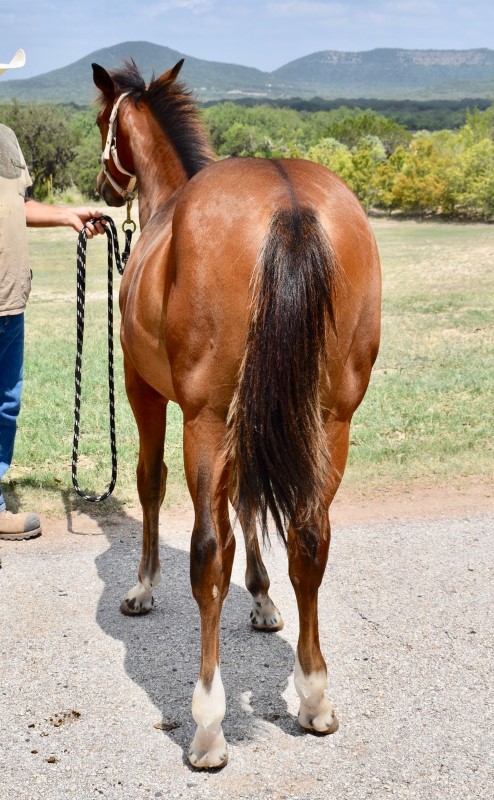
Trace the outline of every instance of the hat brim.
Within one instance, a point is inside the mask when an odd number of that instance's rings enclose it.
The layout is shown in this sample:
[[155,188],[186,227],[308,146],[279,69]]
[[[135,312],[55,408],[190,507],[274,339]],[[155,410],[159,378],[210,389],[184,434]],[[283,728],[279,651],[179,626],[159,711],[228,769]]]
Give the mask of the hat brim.
[[18,49],[8,64],[0,64],[0,75],[3,74],[6,70],[18,68],[25,66],[26,58],[25,53],[23,49]]

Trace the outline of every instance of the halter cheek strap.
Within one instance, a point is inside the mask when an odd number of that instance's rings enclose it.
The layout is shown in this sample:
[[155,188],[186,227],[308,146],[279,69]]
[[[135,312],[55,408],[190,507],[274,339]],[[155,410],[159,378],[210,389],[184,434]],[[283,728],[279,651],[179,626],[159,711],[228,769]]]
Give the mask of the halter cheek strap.
[[[119,194],[126,200],[133,200],[136,194],[135,190],[137,179],[135,175],[123,167],[118,156],[116,136],[117,128],[118,111],[121,101],[129,94],[128,92],[120,95],[113,107],[109,120],[109,124],[105,146],[101,158],[103,170],[106,178],[118,194]],[[115,165],[119,172],[130,177],[127,188],[121,187],[106,166],[111,156]]]

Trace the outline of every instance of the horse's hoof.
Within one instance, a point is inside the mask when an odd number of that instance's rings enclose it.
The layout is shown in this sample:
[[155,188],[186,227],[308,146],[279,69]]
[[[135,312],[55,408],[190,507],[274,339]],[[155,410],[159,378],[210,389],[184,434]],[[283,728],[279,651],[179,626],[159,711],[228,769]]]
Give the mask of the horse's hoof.
[[148,614],[153,608],[155,604],[153,596],[148,592],[141,592],[137,595],[133,589],[132,592],[121,602],[120,609],[121,613],[127,616],[136,616]]
[[268,632],[274,632],[281,631],[284,626],[284,621],[279,611],[272,601],[269,596],[259,596],[254,598],[253,605],[250,615],[250,620],[252,628],[256,630]]
[[189,751],[189,763],[196,769],[206,770],[209,769],[221,769],[227,765],[228,761],[228,751],[224,751],[217,754],[213,753],[209,753],[199,756],[195,753]]
[[197,734],[193,741],[189,750],[189,761],[192,766],[197,769],[220,769],[226,766],[228,759],[228,751],[226,741],[221,731],[220,734],[216,737],[214,742],[209,742],[207,752],[202,748]]
[[316,715],[312,715],[306,711],[301,707],[298,718],[299,723],[302,728],[316,734],[327,735],[335,733],[339,727],[339,722],[333,709],[331,708],[325,709]]
[[196,769],[223,769],[228,763],[228,751],[225,744],[225,749],[221,749],[217,751],[211,751],[208,753],[195,753],[191,748],[189,751],[189,763]]

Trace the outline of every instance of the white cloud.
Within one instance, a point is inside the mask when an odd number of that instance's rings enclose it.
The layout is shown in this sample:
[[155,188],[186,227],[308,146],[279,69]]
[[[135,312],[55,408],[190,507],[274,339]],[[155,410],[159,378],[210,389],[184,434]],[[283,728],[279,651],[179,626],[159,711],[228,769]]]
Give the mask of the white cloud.
[[369,19],[375,13],[378,18],[395,14],[405,14],[413,16],[419,14],[435,14],[438,10],[438,0],[384,0],[384,2],[373,2],[369,0],[354,0],[350,3],[339,2],[335,0],[273,0],[266,5],[270,15],[297,18],[334,18],[344,17],[348,19],[356,19],[362,22],[362,15]]
[[144,15],[152,19],[163,15],[171,11],[181,10],[190,11],[193,13],[202,13],[211,9],[214,5],[214,0],[161,0],[161,1],[143,8]]
[[392,0],[392,1],[384,4],[383,9],[392,12],[409,15],[426,14],[430,13],[435,14],[438,10],[437,3],[429,0]]
[[267,4],[267,9],[271,16],[275,16],[309,18],[327,18],[333,16],[340,16],[349,11],[348,8],[344,3],[332,2],[324,2],[324,0],[318,0],[306,2],[303,0],[280,0],[277,2],[271,2]]

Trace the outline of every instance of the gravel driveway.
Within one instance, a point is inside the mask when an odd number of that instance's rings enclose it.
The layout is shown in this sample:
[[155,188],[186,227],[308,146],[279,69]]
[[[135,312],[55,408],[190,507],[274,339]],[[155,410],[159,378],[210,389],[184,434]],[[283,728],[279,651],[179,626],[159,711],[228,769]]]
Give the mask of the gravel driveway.
[[330,563],[320,595],[321,644],[329,665],[330,690],[340,721],[340,731],[329,738],[304,734],[295,722],[298,708],[292,677],[297,631],[297,614],[284,551],[275,541],[266,558],[274,599],[285,618],[285,630],[273,635],[252,632],[248,625],[250,600],[243,583],[245,564],[241,536],[237,534],[237,552],[230,593],[225,604],[222,627],[222,674],[228,699],[224,730],[230,749],[230,762],[222,772],[198,773],[188,766],[187,749],[194,730],[189,705],[198,670],[199,620],[189,585],[188,545],[193,522],[190,514],[162,514],[161,547],[165,578],[157,593],[157,607],[151,615],[138,619],[122,617],[117,608],[125,590],[134,584],[139,552],[139,521],[126,513],[101,522],[82,515],[46,522],[44,536],[31,542],[1,543],[0,600],[1,615],[0,796],[4,800],[62,800],[176,798],[256,798],[302,800],[384,798],[489,800],[494,796],[493,597],[494,514],[489,512],[461,517],[334,526]]

